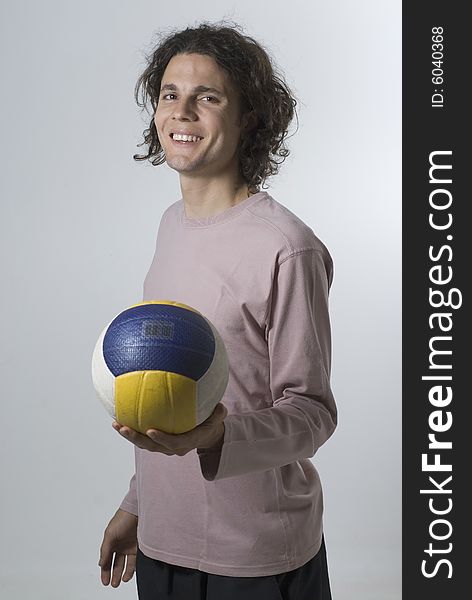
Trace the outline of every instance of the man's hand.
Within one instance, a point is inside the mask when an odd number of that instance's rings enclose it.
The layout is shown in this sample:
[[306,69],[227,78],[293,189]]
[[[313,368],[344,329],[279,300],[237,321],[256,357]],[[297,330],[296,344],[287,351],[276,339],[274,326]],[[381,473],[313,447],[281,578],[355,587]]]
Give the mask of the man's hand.
[[225,406],[220,401],[208,419],[193,429],[187,432],[179,434],[170,434],[154,429],[150,429],[146,431],[146,436],[140,433],[115,421],[112,424],[113,428],[121,435],[141,449],[145,449],[154,452],[160,452],[169,455],[175,455],[182,456],[195,449],[218,449],[222,445],[224,437],[224,425],[223,420],[227,416],[228,412]]
[[100,548],[100,559],[98,564],[101,568],[101,580],[103,585],[107,585],[111,582],[112,587],[118,587],[121,581],[126,582],[132,578],[134,573],[136,564],[137,542],[137,529],[138,517],[121,509],[118,509],[106,528],[104,534],[103,541]]

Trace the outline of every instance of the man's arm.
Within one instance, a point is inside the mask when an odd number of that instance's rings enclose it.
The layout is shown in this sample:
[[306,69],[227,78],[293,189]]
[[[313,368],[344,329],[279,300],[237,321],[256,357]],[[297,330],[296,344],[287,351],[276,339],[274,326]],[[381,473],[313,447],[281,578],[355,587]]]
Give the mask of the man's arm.
[[136,475],[134,474],[130,480],[129,489],[127,493],[121,503],[120,509],[124,510],[132,514],[137,516],[138,514],[137,492],[136,489]]
[[298,252],[288,257],[280,264],[274,285],[274,293],[267,324],[267,339],[270,362],[270,385],[273,407],[242,414],[230,414],[225,419],[224,441],[219,451],[197,450],[203,475],[208,480],[221,479],[269,469],[312,457],[320,446],[332,435],[337,423],[337,410],[330,384],[331,348],[330,324],[328,309],[328,294],[332,278],[332,264],[329,255],[314,249]]

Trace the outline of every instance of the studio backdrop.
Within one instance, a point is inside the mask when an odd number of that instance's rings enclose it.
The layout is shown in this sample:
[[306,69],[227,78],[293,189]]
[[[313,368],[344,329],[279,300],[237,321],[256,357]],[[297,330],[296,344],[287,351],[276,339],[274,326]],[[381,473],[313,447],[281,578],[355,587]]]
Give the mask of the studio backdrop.
[[299,128],[287,142],[291,153],[266,191],[305,221],[329,249],[336,265],[330,300],[333,342],[332,385],[339,409],[339,428],[313,458],[323,482],[325,538],[334,600],[397,600],[401,594],[401,394],[401,228],[401,4],[396,0],[253,2],[175,0],[169,3],[146,0],[111,1],[6,0],[1,3],[1,257],[1,379],[2,383],[0,596],[9,600],[87,600],[103,598],[136,598],[135,580],[116,589],[102,587],[97,564],[103,530],[126,492],[134,466],[133,447],[113,431],[110,419],[94,394],[90,373],[91,355],[99,332],[115,314],[142,299],[142,284],[153,256],[158,223],[164,210],[181,196],[176,172],[132,159],[150,119],[134,102],[134,86],[158,32],[224,19],[235,22],[268,49],[298,99]]

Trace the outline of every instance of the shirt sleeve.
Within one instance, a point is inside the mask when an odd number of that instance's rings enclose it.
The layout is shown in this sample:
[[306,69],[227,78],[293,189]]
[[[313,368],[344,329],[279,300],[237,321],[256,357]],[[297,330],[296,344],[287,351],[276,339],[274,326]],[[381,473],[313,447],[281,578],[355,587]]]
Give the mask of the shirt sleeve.
[[138,514],[138,507],[136,487],[136,475],[134,474],[130,481],[129,490],[121,503],[120,508],[128,512],[137,516]]
[[224,443],[219,451],[197,450],[203,476],[209,481],[232,477],[282,466],[306,458],[312,458],[317,450],[332,434],[337,424],[337,410],[330,384],[331,356],[331,334],[328,303],[328,297],[333,275],[333,265],[329,253],[314,249],[307,249],[292,254],[282,260],[274,277],[271,305],[266,320],[266,330],[270,367],[270,388],[273,406],[259,411],[228,415],[224,420],[225,428]]

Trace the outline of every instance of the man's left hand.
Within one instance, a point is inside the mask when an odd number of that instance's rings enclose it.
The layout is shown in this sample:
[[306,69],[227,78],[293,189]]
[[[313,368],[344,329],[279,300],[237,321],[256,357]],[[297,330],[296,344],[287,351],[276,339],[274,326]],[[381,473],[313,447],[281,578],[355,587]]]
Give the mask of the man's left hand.
[[173,434],[167,433],[154,429],[147,430],[145,435],[134,430],[115,421],[112,424],[113,428],[123,437],[138,447],[144,449],[154,452],[160,452],[169,455],[175,455],[182,456],[195,449],[216,449],[220,448],[223,442],[225,429],[223,420],[227,416],[228,412],[225,406],[221,402],[218,403],[210,417],[202,423],[190,431],[179,434]]

